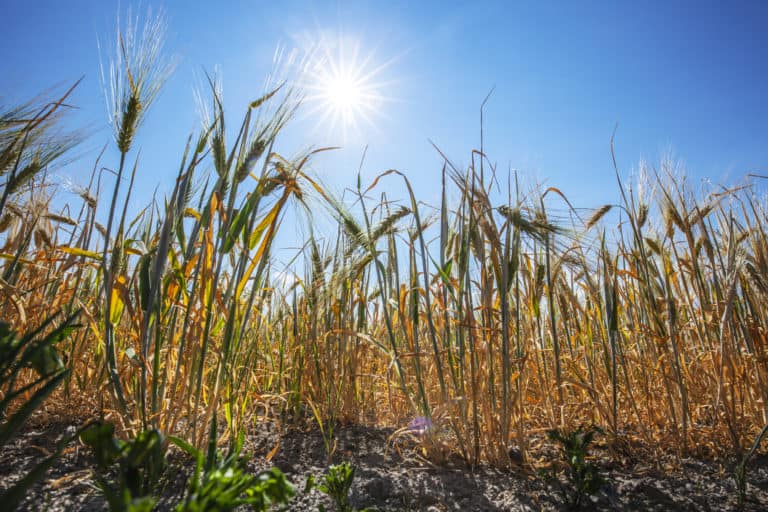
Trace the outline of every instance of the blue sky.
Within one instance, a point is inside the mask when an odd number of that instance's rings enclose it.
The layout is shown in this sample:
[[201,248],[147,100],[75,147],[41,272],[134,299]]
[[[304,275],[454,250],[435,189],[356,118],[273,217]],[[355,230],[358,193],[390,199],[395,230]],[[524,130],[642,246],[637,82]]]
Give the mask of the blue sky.
[[[727,184],[739,182],[748,172],[765,172],[768,167],[768,33],[768,2],[398,2],[241,1],[237,2],[146,1],[133,8],[142,13],[148,5],[165,8],[169,23],[168,50],[180,63],[148,116],[137,141],[142,153],[136,204],[144,204],[156,186],[168,190],[189,131],[200,127],[192,91],[205,70],[221,69],[229,118],[239,119],[247,102],[259,96],[278,44],[289,49],[320,33],[354,42],[375,63],[388,63],[375,77],[387,99],[380,112],[351,135],[317,126],[318,116],[301,115],[278,142],[278,150],[290,156],[310,146],[343,145],[343,149],[317,158],[312,169],[338,190],[353,185],[364,146],[369,146],[362,173],[367,179],[390,167],[404,171],[413,180],[418,196],[428,202],[437,202],[441,159],[428,141],[434,141],[456,164],[467,165],[471,149],[479,147],[479,106],[491,87],[495,87],[485,113],[485,147],[490,159],[502,170],[518,168],[526,180],[560,188],[578,206],[591,207],[618,200],[609,147],[611,133],[618,122],[616,149],[621,173],[628,176],[642,158],[655,165],[669,151],[682,162],[693,183],[705,179]],[[2,7],[6,35],[0,48],[0,97],[4,101],[23,100],[54,85],[71,83],[86,75],[73,101],[80,107],[74,122],[90,125],[93,133],[81,150],[85,159],[66,170],[76,182],[85,183],[95,152],[110,138],[99,75],[98,38],[111,44],[118,8],[124,12],[129,4],[104,1],[35,2],[4,0]],[[116,165],[117,155],[110,149],[104,165]]]

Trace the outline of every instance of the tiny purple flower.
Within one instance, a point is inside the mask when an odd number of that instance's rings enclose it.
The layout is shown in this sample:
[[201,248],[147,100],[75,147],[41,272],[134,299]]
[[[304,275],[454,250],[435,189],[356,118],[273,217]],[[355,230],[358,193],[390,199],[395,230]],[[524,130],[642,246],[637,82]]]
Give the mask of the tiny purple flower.
[[418,435],[422,435],[427,433],[431,429],[433,425],[431,420],[427,417],[422,416],[418,416],[409,422],[408,427],[409,431],[414,434]]

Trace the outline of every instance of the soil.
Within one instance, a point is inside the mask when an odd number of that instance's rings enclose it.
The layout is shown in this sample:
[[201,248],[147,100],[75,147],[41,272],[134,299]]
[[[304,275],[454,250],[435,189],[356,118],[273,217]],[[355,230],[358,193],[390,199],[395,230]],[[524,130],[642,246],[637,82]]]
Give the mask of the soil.
[[[356,474],[350,497],[354,507],[393,511],[489,511],[568,510],[568,487],[563,472],[556,478],[517,469],[504,471],[482,466],[472,469],[456,460],[437,465],[420,458],[409,439],[392,436],[393,430],[353,426],[336,431],[336,448],[329,462],[348,461],[356,466]],[[599,446],[594,449],[594,459],[606,481],[602,488],[582,505],[582,510],[644,510],[659,511],[680,510],[703,511],[737,510],[737,492],[731,469],[733,463],[694,459],[660,458],[649,462],[617,463]],[[308,475],[321,476],[329,464],[322,437],[317,429],[289,429],[279,434],[274,423],[265,423],[247,441],[245,450],[252,455],[248,467],[254,473],[277,465],[297,488],[297,495],[285,510],[317,511],[321,504],[334,511],[332,501],[316,490],[302,493]],[[22,510],[107,510],[92,474],[93,460],[85,447],[73,442],[61,459],[29,493],[22,505]],[[0,488],[7,488],[52,451],[61,436],[74,432],[76,426],[62,421],[27,428],[0,451]],[[193,469],[192,464],[178,453],[171,453],[167,475],[158,485],[158,493],[162,495],[157,510],[170,510],[183,494],[186,480]],[[748,466],[748,497],[743,510],[768,510],[768,456],[758,454]],[[269,463],[266,456],[278,445]]]

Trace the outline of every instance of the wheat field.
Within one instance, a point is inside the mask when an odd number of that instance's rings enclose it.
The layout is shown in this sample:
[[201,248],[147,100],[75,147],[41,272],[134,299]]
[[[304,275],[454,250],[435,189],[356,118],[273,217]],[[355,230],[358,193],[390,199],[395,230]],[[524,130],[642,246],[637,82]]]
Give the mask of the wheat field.
[[[116,175],[101,172],[100,157],[78,199],[56,210],[47,169],[77,144],[79,133],[63,135],[58,127],[67,114],[71,89],[56,98],[40,98],[0,111],[0,179],[5,180],[0,203],[0,316],[17,330],[43,332],[66,320],[79,326],[57,344],[58,362],[71,370],[55,396],[63,412],[111,419],[126,436],[154,428],[201,448],[235,438],[267,419],[317,425],[333,451],[334,428],[344,424],[429,427],[419,443],[435,462],[455,454],[470,464],[487,463],[501,467],[534,461],[545,430],[599,424],[612,450],[623,453],[715,456],[746,451],[768,420],[768,224],[759,175],[736,185],[697,189],[665,162],[630,181],[616,168],[616,203],[575,209],[561,189],[520,185],[521,175],[499,172],[482,150],[471,150],[469,166],[458,168],[447,157],[434,175],[441,177],[441,204],[427,205],[415,196],[406,174],[388,169],[370,183],[356,183],[352,199],[336,198],[308,168],[321,149],[291,158],[281,155],[274,141],[300,105],[301,92],[283,83],[246,106],[238,124],[225,114],[220,89],[213,78],[207,100],[210,114],[182,152],[172,193],[133,214],[127,207],[135,180],[148,178],[133,141],[169,70],[155,45],[160,27],[149,26],[142,37],[122,39],[111,75]],[[287,215],[308,219],[309,234],[297,256],[299,270],[285,282],[277,282],[273,251]],[[311,208],[325,208],[336,224],[327,232],[314,232]],[[407,201],[390,201],[380,188],[383,181],[401,189]]]

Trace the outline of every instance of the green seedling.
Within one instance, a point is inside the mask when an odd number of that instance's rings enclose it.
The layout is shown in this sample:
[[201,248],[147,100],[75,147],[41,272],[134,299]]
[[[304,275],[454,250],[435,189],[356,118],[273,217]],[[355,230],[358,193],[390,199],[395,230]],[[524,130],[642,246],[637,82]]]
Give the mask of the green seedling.
[[279,469],[272,468],[257,475],[251,475],[246,472],[247,459],[241,455],[243,439],[241,435],[227,456],[221,456],[218,452],[208,466],[203,452],[195,448],[190,444],[178,438],[170,437],[170,441],[179,447],[196,460],[195,471],[188,483],[185,499],[175,507],[175,512],[211,512],[230,511],[244,505],[250,506],[255,512],[264,511],[273,505],[287,504],[294,493],[294,489]]
[[599,472],[599,468],[586,460],[589,447],[597,433],[604,433],[598,426],[592,426],[586,429],[580,425],[576,430],[566,431],[555,429],[547,431],[549,439],[558,443],[564,460],[568,468],[568,474],[571,487],[571,495],[565,499],[574,509],[581,506],[585,497],[592,495],[597,492],[605,482]]
[[[332,498],[337,508],[337,512],[354,512],[355,509],[349,504],[349,493],[351,489],[355,474],[355,467],[347,462],[330,466],[327,473],[317,485],[317,489]],[[321,512],[325,510],[321,504]]]
[[[165,457],[164,438],[158,430],[141,431],[134,439],[123,441],[114,437],[114,424],[97,421],[86,427],[80,435],[81,440],[91,448],[97,463],[97,482],[113,512],[142,512],[152,510],[157,500],[152,494],[158,479],[165,465]],[[117,470],[117,481],[111,482],[107,477],[107,472],[116,466]]]

